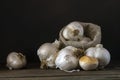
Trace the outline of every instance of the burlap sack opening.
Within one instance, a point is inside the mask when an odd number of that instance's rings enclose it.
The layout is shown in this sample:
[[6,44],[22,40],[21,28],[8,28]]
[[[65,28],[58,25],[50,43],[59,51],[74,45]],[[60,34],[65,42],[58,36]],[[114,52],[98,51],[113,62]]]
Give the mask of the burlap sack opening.
[[84,30],[84,36],[88,37],[92,40],[87,43],[83,43],[80,41],[70,41],[65,39],[62,34],[65,27],[62,28],[59,34],[59,38],[61,42],[64,46],[73,46],[78,48],[82,48],[86,49],[90,47],[95,46],[95,45],[100,43],[101,41],[101,30],[100,26],[97,25],[92,23],[87,23],[81,22],[79,23],[83,26]]

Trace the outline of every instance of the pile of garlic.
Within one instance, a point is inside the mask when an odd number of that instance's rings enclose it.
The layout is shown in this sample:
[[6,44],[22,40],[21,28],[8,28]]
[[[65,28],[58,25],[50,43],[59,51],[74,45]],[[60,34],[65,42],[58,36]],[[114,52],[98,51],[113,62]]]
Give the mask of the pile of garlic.
[[[108,50],[104,48],[102,44],[97,44],[96,46],[92,46],[86,49],[86,50],[79,48],[77,48],[73,46],[67,46],[61,47],[61,41],[57,40],[54,41],[56,42],[50,43],[46,43],[42,44],[38,50],[37,51],[37,55],[38,55],[41,62],[40,68],[42,69],[51,68],[59,68],[61,70],[68,72],[79,71],[79,69],[88,70],[94,70],[98,68],[103,68],[109,64],[110,60],[110,54]],[[91,41],[91,39],[90,38],[85,36],[84,34],[84,30],[83,26],[79,23],[77,22],[73,22],[69,24],[64,28],[63,34],[62,34],[65,39],[68,40],[75,41],[80,40],[84,42],[82,43],[85,43],[89,41]]]

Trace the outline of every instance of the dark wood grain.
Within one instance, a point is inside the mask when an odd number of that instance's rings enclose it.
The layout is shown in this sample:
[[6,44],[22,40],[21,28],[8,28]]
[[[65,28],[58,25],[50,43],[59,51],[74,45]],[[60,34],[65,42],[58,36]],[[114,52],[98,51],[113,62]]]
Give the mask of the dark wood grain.
[[79,72],[75,72],[71,73],[65,72],[58,69],[54,69],[42,70],[38,68],[28,68],[19,70],[15,70],[1,69],[0,72],[0,80],[81,80],[79,79],[84,80],[114,80],[112,79],[116,80],[120,80],[120,68],[119,66],[115,67],[110,66],[110,67],[107,68],[103,70],[90,71],[86,71],[80,70]]

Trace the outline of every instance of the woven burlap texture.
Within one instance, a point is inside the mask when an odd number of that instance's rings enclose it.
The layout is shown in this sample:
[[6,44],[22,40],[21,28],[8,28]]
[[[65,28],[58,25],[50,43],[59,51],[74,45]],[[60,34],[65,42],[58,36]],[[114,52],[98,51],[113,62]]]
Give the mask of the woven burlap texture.
[[85,36],[91,39],[92,40],[87,43],[84,44],[80,42],[82,41],[74,41],[66,40],[63,36],[62,34],[65,27],[63,27],[59,33],[59,39],[64,46],[74,46],[74,47],[87,49],[87,48],[95,46],[97,44],[101,43],[101,27],[95,24],[91,23],[79,22],[83,27],[84,29],[84,36]]

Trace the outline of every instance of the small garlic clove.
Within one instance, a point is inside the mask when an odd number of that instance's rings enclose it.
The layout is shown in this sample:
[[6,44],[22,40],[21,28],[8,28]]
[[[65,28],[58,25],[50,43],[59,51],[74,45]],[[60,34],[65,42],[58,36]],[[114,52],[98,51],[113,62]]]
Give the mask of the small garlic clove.
[[13,52],[9,53],[9,55],[7,57],[7,66],[10,70],[15,69],[19,69],[25,67],[26,63],[27,63],[26,58],[22,53]]
[[87,56],[84,56],[80,58],[79,63],[80,67],[84,70],[93,70],[97,68],[98,66],[98,60],[95,58]]

